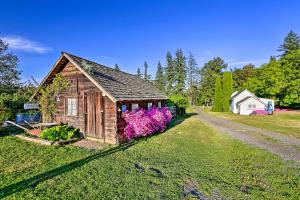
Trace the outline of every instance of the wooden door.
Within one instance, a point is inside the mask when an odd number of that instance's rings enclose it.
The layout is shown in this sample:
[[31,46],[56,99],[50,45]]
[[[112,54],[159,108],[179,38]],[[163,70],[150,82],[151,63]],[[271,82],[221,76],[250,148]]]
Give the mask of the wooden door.
[[100,93],[87,93],[86,96],[85,100],[86,126],[86,135],[92,137],[99,138],[103,138],[102,127],[103,127],[102,110],[102,97]]

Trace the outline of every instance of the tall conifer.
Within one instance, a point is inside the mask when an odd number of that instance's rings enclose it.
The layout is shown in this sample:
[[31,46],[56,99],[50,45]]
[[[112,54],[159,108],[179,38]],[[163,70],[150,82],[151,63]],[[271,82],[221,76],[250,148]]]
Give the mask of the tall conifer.
[[233,91],[233,85],[232,76],[232,72],[224,72],[223,77],[223,87],[222,94],[223,92],[222,105],[222,111],[225,112],[229,112],[230,110],[230,98]]
[[164,73],[163,70],[162,66],[160,62],[158,62],[156,74],[155,81],[155,85],[160,91],[164,91],[165,89]]
[[222,112],[222,94],[221,81],[220,77],[217,77],[215,83],[214,99],[212,111],[215,112]]
[[149,67],[146,61],[144,63],[144,79],[146,80],[150,80],[151,79],[151,75],[149,74],[148,73],[148,69]]
[[168,95],[169,95],[173,94],[174,88],[173,89],[175,78],[174,63],[173,61],[172,54],[168,51],[166,55],[166,62],[165,73],[166,87],[166,91]]
[[175,54],[176,56],[174,60],[174,67],[176,72],[175,81],[175,93],[178,94],[182,95],[183,94],[185,90],[186,72],[186,59],[184,55],[182,50],[181,49],[177,49]]

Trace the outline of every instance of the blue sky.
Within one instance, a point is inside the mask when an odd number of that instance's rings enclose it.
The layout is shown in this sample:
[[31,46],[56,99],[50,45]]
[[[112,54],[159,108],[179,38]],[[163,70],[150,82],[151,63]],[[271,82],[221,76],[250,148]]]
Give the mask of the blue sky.
[[33,1],[29,0],[23,1],[12,1],[1,1],[0,24],[0,37],[12,45],[10,50],[19,56],[23,80],[27,79],[32,75],[40,80],[45,76],[60,55],[61,50],[110,66],[116,63],[125,71],[135,73],[137,68],[142,66],[145,60],[150,64],[150,73],[154,74],[159,60],[164,64],[167,50],[175,52],[176,48],[182,48],[187,56],[189,51],[194,54],[200,67],[211,58],[218,56],[222,57],[231,67],[240,67],[250,62],[258,66],[268,60],[271,55],[277,55],[276,50],[289,30],[293,30],[300,34],[300,1],[284,0],[243,0],[238,1],[230,0],[194,0],[184,0],[180,1],[174,0],[136,0],[120,1],[114,0],[108,1]]

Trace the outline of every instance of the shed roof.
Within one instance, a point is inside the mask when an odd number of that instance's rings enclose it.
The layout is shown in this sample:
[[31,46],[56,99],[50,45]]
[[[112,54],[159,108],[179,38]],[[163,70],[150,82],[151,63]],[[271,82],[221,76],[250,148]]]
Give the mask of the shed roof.
[[114,69],[80,57],[70,54],[71,53],[62,52],[62,56],[57,62],[48,75],[41,84],[42,86],[45,81],[54,70],[62,58],[67,58],[71,62],[85,74],[97,86],[106,93],[115,101],[140,100],[158,100],[167,99],[167,97],[161,92],[150,82],[140,78],[135,75],[120,71]]
[[246,97],[237,102],[236,105],[238,106],[242,103],[251,98],[252,98],[265,105],[267,105],[265,103],[255,96],[250,96]]

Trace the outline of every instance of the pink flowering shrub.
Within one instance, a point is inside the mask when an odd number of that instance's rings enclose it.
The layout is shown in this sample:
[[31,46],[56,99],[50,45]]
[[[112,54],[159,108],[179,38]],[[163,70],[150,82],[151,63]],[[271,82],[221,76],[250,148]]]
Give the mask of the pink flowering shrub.
[[157,132],[162,132],[166,129],[166,125],[171,121],[172,117],[172,115],[168,108],[165,107],[160,109],[155,107],[152,108],[146,111],[145,109],[139,109],[132,111],[128,111],[124,113],[124,118],[127,124],[124,130],[124,134],[128,140],[131,140],[138,137],[145,136],[143,137],[149,136]]

